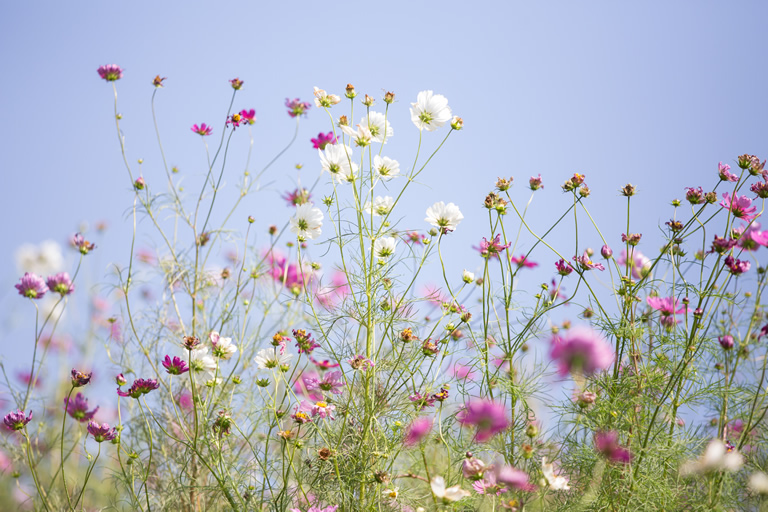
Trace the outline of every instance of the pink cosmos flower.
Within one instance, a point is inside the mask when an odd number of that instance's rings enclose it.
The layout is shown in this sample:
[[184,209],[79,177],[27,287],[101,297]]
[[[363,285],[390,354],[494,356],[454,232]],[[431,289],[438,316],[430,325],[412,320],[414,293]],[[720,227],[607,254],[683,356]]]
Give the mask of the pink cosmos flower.
[[22,278],[20,278],[20,283],[16,284],[15,287],[22,296],[32,299],[41,299],[49,289],[42,278],[32,273],[26,272]]
[[751,222],[756,216],[757,207],[752,206],[752,201],[746,196],[741,196],[737,197],[735,192],[730,196],[727,192],[723,194],[724,200],[719,204],[724,208],[730,210],[734,217],[742,219],[746,222]]
[[111,429],[107,423],[99,424],[95,422],[89,422],[87,429],[88,433],[94,437],[94,440],[100,443],[104,441],[110,441],[114,440],[117,436],[116,428]]
[[81,387],[87,385],[90,381],[92,377],[92,372],[88,373],[87,374],[83,372],[73,368],[71,371],[71,381],[72,387]]
[[191,130],[192,131],[202,136],[207,136],[211,134],[212,132],[212,127],[207,125],[206,123],[202,123],[202,124],[198,126],[197,124],[192,125]]
[[306,116],[309,109],[310,109],[311,105],[309,102],[301,102],[299,98],[292,99],[286,98],[285,105],[288,109],[288,115],[293,118],[303,115]]
[[298,206],[310,202],[311,196],[309,192],[306,188],[297,188],[290,192],[286,192],[281,196],[288,204],[288,206]]
[[[632,256],[629,262],[630,271],[633,278],[636,279],[641,279],[650,272],[651,260],[645,256],[639,251],[636,249],[632,249],[631,254]],[[622,251],[621,255],[616,261],[620,268],[627,266],[627,258],[626,251]]]
[[416,231],[410,231],[405,234],[404,242],[407,244],[412,243],[416,245],[423,245],[425,240],[426,240],[426,236],[420,234]]
[[456,416],[457,420],[463,425],[473,425],[477,427],[475,438],[477,442],[485,442],[491,439],[495,435],[501,432],[507,428],[508,422],[504,405],[488,400],[478,399],[468,402],[464,407]]
[[54,292],[58,293],[63,296],[72,293],[74,290],[74,286],[68,273],[66,272],[61,272],[47,278],[46,283],[49,289]]
[[312,138],[311,141],[315,149],[324,150],[328,144],[336,144],[337,142],[336,136],[332,132],[324,133],[320,132],[316,138]]
[[107,81],[115,81],[120,79],[123,75],[123,70],[117,65],[115,64],[101,65],[97,70],[98,73],[101,78]]
[[359,354],[351,358],[347,361],[354,370],[366,371],[371,368],[373,368],[375,365],[373,361],[365,357],[364,355]]
[[478,250],[483,258],[498,258],[498,255],[504,250],[511,246],[511,242],[505,245],[500,243],[500,234],[498,234],[489,242],[484,236],[479,247],[472,247]]
[[94,409],[88,412],[88,401],[79,391],[73,399],[68,400],[65,396],[64,403],[66,412],[73,418],[82,423],[92,420],[99,408],[98,406]]
[[[757,198],[768,198],[768,182],[765,181],[753,183],[750,187],[751,191],[756,194]],[[765,174],[763,177],[765,178]],[[765,172],[767,171],[762,171]]]
[[350,288],[347,281],[345,273],[341,271],[335,271],[332,276],[329,286],[323,287],[318,290],[316,296],[317,299],[320,304],[329,309],[333,307],[336,303],[344,298],[350,293]]
[[296,346],[300,354],[305,353],[309,354],[316,348],[321,346],[312,338],[311,333],[308,333],[302,329],[297,330],[293,329],[293,334],[296,341]]
[[344,387],[344,383],[342,379],[342,373],[339,371],[328,372],[321,380],[314,378],[304,380],[307,390],[311,391],[316,389],[325,392],[330,392],[334,394],[341,394]]
[[299,410],[309,414],[313,417],[318,416],[322,419],[327,419],[335,420],[333,413],[335,406],[326,402],[321,399],[314,403],[305,401],[302,401]]
[[76,233],[72,238],[71,242],[74,247],[78,249],[81,254],[86,255],[97,247],[92,243],[86,240],[81,233]]
[[543,186],[542,181],[541,174],[540,174],[536,177],[531,176],[529,180],[529,186],[531,190],[537,190],[544,187]]
[[495,472],[497,481],[509,485],[511,488],[526,491],[534,491],[536,487],[529,483],[529,477],[526,472],[507,465],[503,465],[498,467],[497,467]]
[[427,407],[433,407],[436,400],[434,397],[427,395],[423,395],[417,392],[416,392],[408,397],[413,404],[416,409],[420,411]]
[[684,305],[677,310],[677,299],[673,297],[659,298],[661,297],[647,297],[647,302],[649,306],[658,311],[664,316],[672,315],[686,311],[687,307]]
[[595,435],[595,439],[594,440],[597,451],[612,462],[622,463],[627,464],[631,462],[632,456],[629,450],[619,445],[618,440],[618,433],[614,431],[598,431]]
[[306,370],[294,379],[293,390],[298,395],[302,395],[312,400],[322,400],[323,396],[322,392],[314,384],[320,381],[319,376],[314,370]]
[[590,375],[598,371],[608,368],[612,362],[614,357],[612,348],[599,333],[588,327],[579,326],[568,330],[562,335],[555,335],[552,339],[552,348],[550,354],[551,358],[558,362],[560,374],[564,376],[575,371]]
[[243,109],[239,113],[244,123],[247,123],[251,125],[255,124],[256,118],[256,114],[255,109],[251,109],[247,110]]
[[738,239],[738,245],[743,249],[750,251],[756,250],[761,246],[768,246],[768,231],[760,231],[760,224],[753,222],[747,229],[744,225],[731,231],[733,238]]
[[728,251],[738,244],[738,240],[733,239],[722,238],[715,234],[711,249],[708,253],[715,253],[722,254]]
[[412,446],[419,443],[432,429],[432,421],[425,417],[421,417],[414,420],[405,430],[405,436],[402,442],[407,446]]
[[336,368],[340,366],[340,363],[333,363],[327,359],[322,361],[316,360],[310,356],[310,360],[318,369],[323,370],[327,370],[331,368]]
[[[487,471],[484,475],[482,479],[476,481],[472,484],[472,488],[479,494],[483,495],[487,494],[500,496],[502,493],[507,492],[507,488],[502,485],[498,482],[496,474],[491,471]],[[526,475],[526,481],[527,479],[527,473]]]
[[453,366],[452,371],[453,375],[458,379],[462,379],[473,380],[474,374],[471,367],[458,363]]
[[574,256],[573,259],[576,263],[578,263],[582,270],[588,270],[595,269],[603,271],[605,268],[603,265],[598,263],[596,264],[592,262],[587,251],[583,252],[582,256]]
[[729,172],[730,170],[730,166],[726,164],[722,164],[721,161],[718,165],[718,175],[722,181],[734,182],[738,181],[738,177],[734,174]]
[[538,263],[529,261],[525,255],[522,255],[518,257],[511,256],[510,261],[515,264],[519,267],[534,268],[538,266]]
[[15,412],[8,413],[4,418],[4,423],[7,428],[12,431],[16,431],[21,430],[31,421],[32,417],[32,411],[30,411],[28,416],[25,417],[24,412],[20,409]]

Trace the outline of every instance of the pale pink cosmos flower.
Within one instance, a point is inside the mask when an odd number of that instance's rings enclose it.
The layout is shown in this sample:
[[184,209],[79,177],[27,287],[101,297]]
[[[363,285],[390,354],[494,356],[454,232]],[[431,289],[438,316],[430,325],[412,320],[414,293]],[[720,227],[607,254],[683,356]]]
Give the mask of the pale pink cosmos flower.
[[730,196],[727,192],[723,194],[724,200],[719,204],[724,208],[730,210],[734,217],[739,218],[747,222],[752,221],[757,215],[757,208],[752,205],[752,201],[746,196],[737,196],[735,192]]
[[738,245],[743,249],[750,251],[756,250],[761,246],[768,246],[768,231],[760,231],[760,224],[753,222],[749,227],[743,226],[732,230],[732,237],[738,239]]
[[473,425],[477,427],[475,439],[479,442],[486,442],[494,436],[507,428],[508,422],[504,405],[489,400],[477,399],[469,402],[464,407],[456,416],[457,420],[463,425]]
[[474,372],[472,371],[472,367],[463,365],[459,363],[455,363],[452,369],[453,375],[458,379],[462,379],[473,380],[474,376]]
[[738,177],[734,174],[729,172],[730,170],[730,166],[726,164],[722,164],[721,161],[718,165],[718,175],[722,181],[734,182],[738,181]]
[[593,263],[589,256],[588,251],[585,250],[582,256],[574,256],[573,259],[579,265],[582,270],[588,270],[595,269],[603,271],[605,268],[601,263]]
[[590,375],[609,367],[614,358],[613,350],[603,336],[589,327],[577,326],[561,334],[553,336],[552,341],[551,358],[558,362],[559,372],[563,376],[569,373],[578,372]]
[[484,475],[482,479],[476,481],[472,484],[472,488],[479,494],[484,495],[494,495],[499,496],[508,490],[507,488],[500,484],[495,473],[491,471],[487,471]]
[[412,446],[419,443],[432,429],[432,421],[425,417],[415,419],[406,429],[403,443],[407,446]]
[[63,296],[71,294],[75,289],[71,279],[67,272],[61,272],[47,278],[46,283],[49,289],[50,290]]
[[[629,261],[629,265],[631,274],[634,279],[641,279],[649,274],[651,265],[651,260],[645,256],[639,251],[633,248],[631,252],[632,256]],[[622,251],[621,255],[616,261],[620,268],[627,266],[627,258],[626,251]]]
[[497,467],[495,472],[497,481],[509,485],[511,488],[520,490],[529,491],[535,490],[535,486],[529,483],[529,477],[527,473],[511,466],[502,465]]
[[677,314],[686,311],[687,307],[684,305],[678,309],[677,299],[673,297],[659,298],[661,297],[647,297],[647,302],[649,306],[658,311],[664,316],[668,316]]

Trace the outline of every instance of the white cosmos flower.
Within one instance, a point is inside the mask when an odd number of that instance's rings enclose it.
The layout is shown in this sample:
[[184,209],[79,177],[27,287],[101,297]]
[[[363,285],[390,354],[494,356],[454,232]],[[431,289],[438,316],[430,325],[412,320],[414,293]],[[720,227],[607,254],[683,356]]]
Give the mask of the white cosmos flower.
[[399,175],[400,171],[400,166],[398,162],[388,157],[382,157],[377,154],[374,158],[373,165],[374,169],[382,180],[387,181]]
[[270,348],[267,348],[260,350],[254,360],[254,361],[259,369],[270,369],[279,368],[280,366],[287,365],[293,356],[291,353],[281,354],[278,347],[274,347]]
[[365,120],[363,120],[363,124],[358,124],[356,130],[347,125],[341,125],[340,127],[342,131],[355,141],[356,146],[363,147],[370,145],[373,138],[371,131],[365,124]]
[[562,476],[555,475],[553,464],[546,462],[546,457],[542,457],[542,464],[541,469],[544,477],[552,490],[569,490],[568,479]]
[[327,94],[325,90],[320,89],[316,86],[314,87],[315,105],[319,108],[330,107],[340,102],[340,97],[336,95],[331,94]]
[[713,439],[708,445],[703,454],[696,460],[689,461],[683,464],[679,472],[684,476],[701,473],[708,473],[724,471],[735,472],[743,465],[744,457],[737,452],[735,448],[730,451],[720,439]]
[[222,359],[229,360],[237,351],[237,346],[232,343],[232,339],[228,337],[221,337],[218,332],[212,331],[209,335],[213,348],[213,355]]
[[305,203],[297,207],[294,216],[290,218],[291,231],[297,235],[297,237],[305,239],[314,239],[320,235],[322,223],[324,216],[321,210],[313,207],[312,203]]
[[412,121],[419,130],[433,131],[447,122],[451,120],[451,111],[448,105],[447,99],[441,95],[436,95],[430,90],[419,92],[417,98],[417,102],[411,104],[410,112]]
[[380,143],[386,143],[387,140],[392,137],[394,133],[390,123],[382,113],[372,111],[368,113],[367,117],[362,118],[359,125],[367,126],[371,134],[371,140]]
[[394,205],[394,199],[390,196],[377,196],[373,201],[373,203],[370,202],[366,203],[365,208],[366,213],[371,214],[374,216],[383,216],[388,214],[392,209]]
[[471,494],[469,492],[462,489],[458,485],[447,488],[445,486],[445,479],[441,476],[434,476],[431,481],[431,488],[434,496],[446,502],[450,502],[457,501]]
[[449,231],[454,231],[459,222],[464,218],[458,207],[453,203],[446,204],[440,200],[427,209],[425,221],[438,228],[444,228]]
[[748,484],[749,487],[753,492],[764,495],[768,495],[768,475],[759,471],[752,474],[749,479]]
[[475,274],[465,269],[463,272],[462,276],[462,280],[467,284],[472,283],[475,279]]
[[375,255],[379,258],[387,258],[394,255],[397,240],[393,237],[378,238],[374,243],[374,251]]
[[15,255],[16,264],[18,273],[21,274],[28,272],[43,276],[54,274],[60,271],[63,265],[63,256],[61,246],[56,242],[51,240],[47,240],[38,245],[30,244],[24,244],[17,248]]
[[358,166],[354,163],[353,150],[349,145],[336,143],[327,145],[325,150],[318,150],[320,157],[322,170],[327,171],[339,182],[350,181],[357,174]]
[[216,361],[212,356],[208,354],[208,347],[202,346],[191,351],[191,355],[189,363],[189,367],[197,381],[206,381],[208,376],[215,376],[217,365]]

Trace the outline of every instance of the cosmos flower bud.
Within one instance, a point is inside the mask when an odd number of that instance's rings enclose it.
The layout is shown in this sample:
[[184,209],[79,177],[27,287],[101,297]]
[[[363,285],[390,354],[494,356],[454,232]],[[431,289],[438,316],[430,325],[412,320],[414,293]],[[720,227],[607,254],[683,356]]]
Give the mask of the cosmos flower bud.
[[349,83],[348,83],[345,90],[345,96],[350,99],[353,99],[357,94],[353,85]]

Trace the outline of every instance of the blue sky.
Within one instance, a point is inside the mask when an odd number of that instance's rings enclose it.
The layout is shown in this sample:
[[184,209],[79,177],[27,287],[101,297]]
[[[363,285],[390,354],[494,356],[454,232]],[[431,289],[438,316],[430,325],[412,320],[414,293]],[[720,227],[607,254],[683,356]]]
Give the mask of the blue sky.
[[[758,21],[768,18],[766,2],[482,2],[389,2],[385,3],[171,2],[134,1],[69,4],[58,2],[5,2],[0,8],[0,109],[1,171],[6,191],[0,204],[3,238],[0,305],[17,310],[13,251],[23,243],[53,239],[63,242],[83,223],[107,222],[111,226],[99,242],[99,255],[87,263],[93,284],[107,280],[110,261],[126,261],[131,227],[127,214],[132,196],[121,160],[112,120],[112,92],[96,73],[97,66],[115,62],[126,70],[118,86],[130,161],[144,158],[143,175],[151,183],[164,177],[150,118],[151,79],[157,74],[169,77],[156,102],[166,152],[186,177],[199,176],[206,158],[198,137],[188,131],[192,123],[208,122],[220,134],[231,91],[226,80],[237,76],[246,81],[234,107],[257,109],[255,166],[265,163],[292,135],[294,126],[282,107],[285,97],[310,99],[313,85],[341,94],[346,83],[379,99],[386,89],[398,95],[391,120],[396,133],[389,145],[402,163],[412,158],[419,134],[408,118],[408,107],[420,90],[431,89],[446,96],[454,113],[464,118],[465,130],[452,136],[407,197],[404,226],[423,229],[424,209],[437,200],[456,202],[466,218],[451,239],[449,263],[458,272],[481,265],[471,246],[488,234],[486,212],[479,206],[499,176],[515,176],[514,199],[528,201],[527,177],[541,173],[546,184],[530,208],[534,223],[542,229],[566,204],[559,185],[576,171],[585,174],[592,193],[588,206],[608,238],[617,244],[625,226],[625,202],[617,190],[629,181],[639,188],[631,231],[644,233],[647,253],[660,245],[658,225],[671,217],[670,199],[684,197],[684,186],[715,187],[718,161],[732,164],[742,152],[766,156],[765,38]],[[278,197],[298,179],[293,164],[303,162],[302,183],[313,182],[320,167],[308,139],[329,128],[327,118],[315,108],[302,123],[297,144],[264,181],[263,198],[244,205],[239,223],[250,213],[263,225],[284,223],[290,214]],[[545,269],[530,282],[548,281],[554,260],[550,254],[534,257]],[[233,170],[243,161],[247,142],[243,135],[233,153]],[[443,133],[425,134],[425,146],[435,148]],[[599,238],[588,232],[582,244],[599,247]]]

